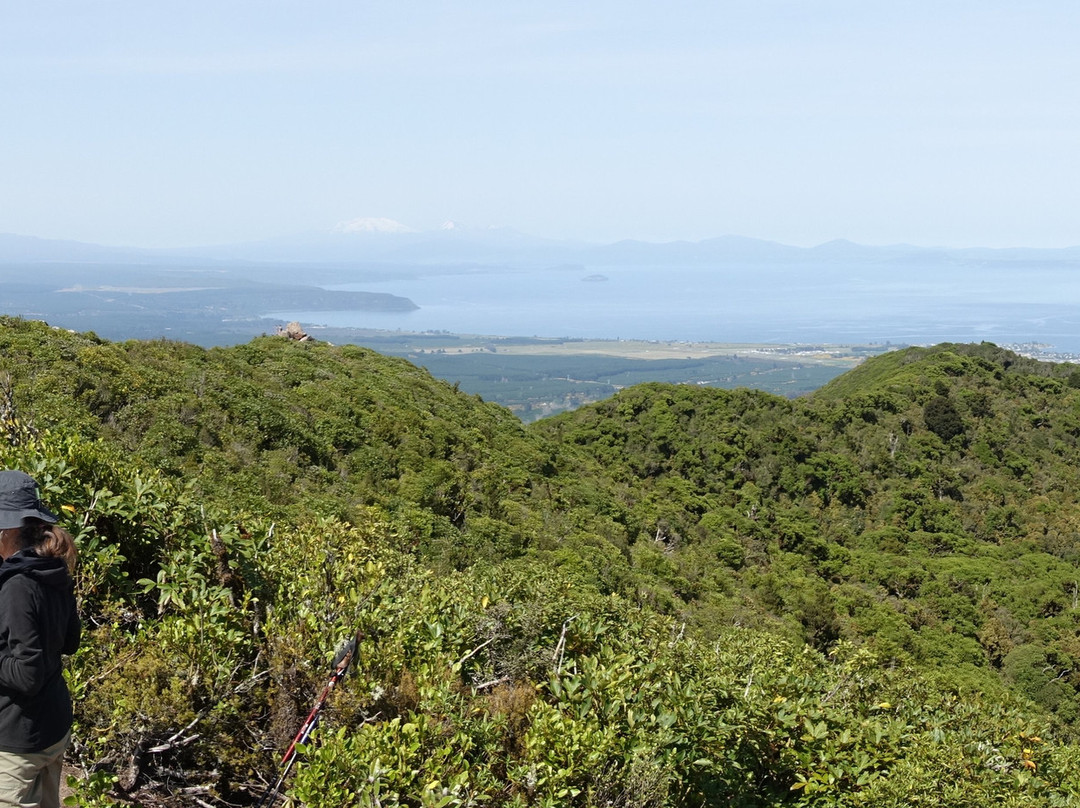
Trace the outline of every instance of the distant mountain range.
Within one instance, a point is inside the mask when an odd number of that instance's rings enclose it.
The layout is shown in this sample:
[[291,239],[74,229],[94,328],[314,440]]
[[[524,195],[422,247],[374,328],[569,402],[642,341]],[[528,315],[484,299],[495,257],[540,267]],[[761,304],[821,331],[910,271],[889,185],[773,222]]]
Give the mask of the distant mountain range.
[[12,234],[0,233],[0,263],[8,264],[19,263],[57,262],[84,263],[108,262],[113,263],[139,263],[140,261],[151,260],[157,251],[105,246],[89,243],[67,240],[53,240]]
[[343,223],[332,230],[293,235],[263,241],[180,249],[138,249],[0,233],[0,265],[31,263],[87,263],[130,264],[221,263],[445,265],[450,264],[490,264],[529,267],[574,264],[586,266],[644,265],[852,263],[939,265],[1015,264],[1056,265],[1080,263],[1080,247],[1053,249],[936,248],[907,245],[870,246],[839,240],[807,248],[739,236],[724,236],[695,242],[681,241],[658,243],[630,240],[601,244],[543,239],[506,228],[472,229],[450,222],[435,231],[415,231],[393,220],[372,218]]

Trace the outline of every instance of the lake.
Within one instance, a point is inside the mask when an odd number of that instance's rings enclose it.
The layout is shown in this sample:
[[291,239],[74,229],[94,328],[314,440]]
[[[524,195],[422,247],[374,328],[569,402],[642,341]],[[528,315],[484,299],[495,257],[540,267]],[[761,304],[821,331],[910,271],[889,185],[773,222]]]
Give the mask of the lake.
[[778,264],[744,269],[688,267],[583,267],[536,270],[427,268],[384,279],[327,288],[391,293],[410,298],[421,308],[405,313],[287,311],[268,315],[312,325],[513,336],[646,339],[703,342],[824,343],[859,344],[875,343],[928,344],[944,342],[1046,343],[1061,352],[1080,353],[1080,283],[1075,269],[1067,266],[1038,267],[795,265]]

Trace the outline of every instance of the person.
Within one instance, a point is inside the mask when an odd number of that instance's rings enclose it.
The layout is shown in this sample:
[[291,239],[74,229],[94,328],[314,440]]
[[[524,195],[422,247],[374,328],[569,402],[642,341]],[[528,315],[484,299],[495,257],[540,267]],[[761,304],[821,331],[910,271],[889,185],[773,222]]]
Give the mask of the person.
[[0,610],[0,806],[37,806],[59,808],[63,756],[69,744],[73,715],[72,701],[62,673],[62,654],[71,654],[78,648],[81,630],[71,577],[77,555],[71,535],[57,524],[58,518],[40,503],[36,482],[22,471],[0,470]]

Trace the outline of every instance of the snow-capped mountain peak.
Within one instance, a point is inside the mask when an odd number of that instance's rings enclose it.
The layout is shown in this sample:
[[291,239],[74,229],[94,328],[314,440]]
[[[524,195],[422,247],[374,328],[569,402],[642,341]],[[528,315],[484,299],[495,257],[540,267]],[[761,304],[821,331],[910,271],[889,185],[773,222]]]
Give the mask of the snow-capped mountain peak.
[[375,233],[392,234],[413,233],[417,230],[392,219],[380,217],[362,217],[338,224],[334,229],[335,232],[344,233]]

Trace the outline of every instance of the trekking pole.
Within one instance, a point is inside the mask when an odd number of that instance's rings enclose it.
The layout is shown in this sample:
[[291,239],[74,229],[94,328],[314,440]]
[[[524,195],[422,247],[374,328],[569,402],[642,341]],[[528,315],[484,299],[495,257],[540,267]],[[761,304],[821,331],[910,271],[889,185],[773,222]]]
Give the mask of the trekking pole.
[[273,787],[263,796],[256,808],[271,808],[297,756],[297,747],[307,742],[318,722],[321,711],[330,693],[338,682],[344,678],[355,656],[358,644],[359,634],[342,645],[335,658],[334,670],[300,729],[285,753],[280,764],[284,767]]
[[[281,764],[284,768],[274,785],[257,803],[256,808],[271,808],[279,793],[281,788],[297,757],[297,747],[307,742],[317,723],[322,709],[333,688],[344,678],[357,653],[359,641],[363,634],[362,630],[357,629],[356,633],[339,647],[333,661],[334,670],[300,729],[282,758]],[[353,625],[358,625],[361,611],[381,589],[386,580],[384,575],[372,590],[367,593],[356,607]]]

